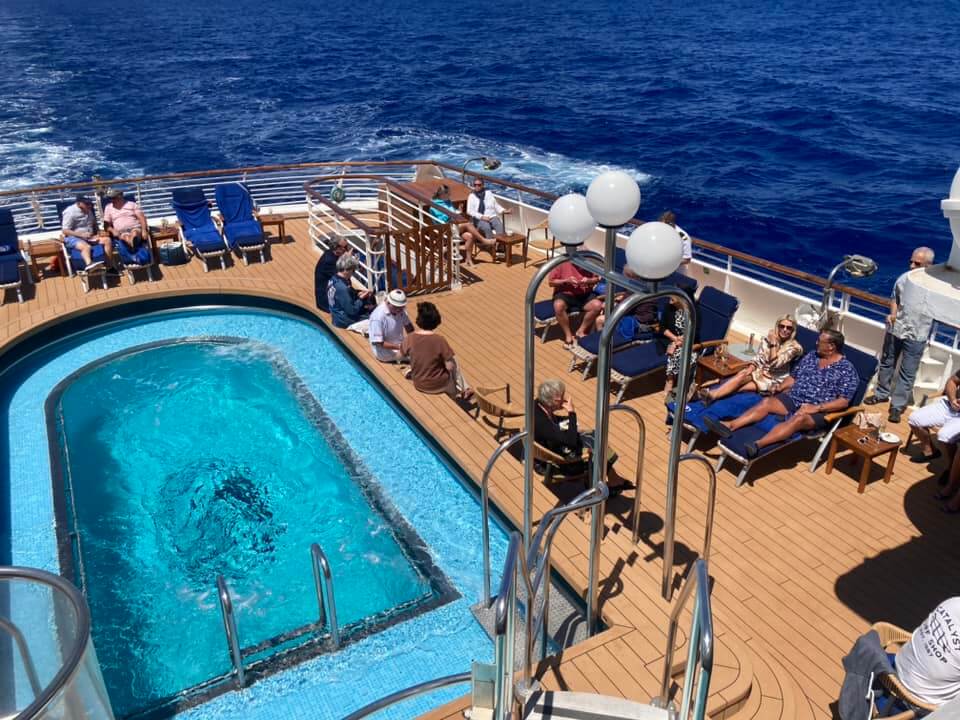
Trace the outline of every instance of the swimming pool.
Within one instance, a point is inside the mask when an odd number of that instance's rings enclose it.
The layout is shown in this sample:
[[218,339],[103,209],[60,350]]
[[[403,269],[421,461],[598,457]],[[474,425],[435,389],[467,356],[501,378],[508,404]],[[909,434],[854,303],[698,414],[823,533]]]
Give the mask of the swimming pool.
[[[31,358],[7,398],[6,418],[10,485],[7,548],[10,562],[60,571],[55,533],[51,532],[54,502],[49,459],[40,428],[44,427],[42,402],[59,387],[61,393],[52,405],[76,411],[77,437],[71,441],[70,412],[65,429],[70,454],[75,443],[98,462],[64,464],[79,487],[84,469],[116,463],[126,479],[132,471],[148,476],[141,485],[111,495],[96,485],[97,472],[82,481],[92,487],[90,510],[77,509],[78,518],[107,504],[125,509],[117,515],[127,521],[129,508],[145,504],[152,519],[167,505],[184,505],[179,521],[153,519],[152,527],[136,522],[123,530],[131,540],[119,543],[133,575],[147,569],[134,552],[170,555],[182,565],[181,582],[163,601],[191,605],[191,612],[219,623],[218,608],[201,597],[211,571],[241,571],[231,582],[237,597],[252,600],[237,620],[244,646],[312,618],[315,595],[267,589],[263,579],[273,575],[308,588],[312,584],[306,547],[299,552],[300,575],[292,565],[282,572],[264,558],[297,533],[289,530],[298,513],[323,503],[316,499],[276,513],[273,500],[274,481],[252,485],[247,481],[275,463],[272,458],[248,459],[230,466],[208,461],[184,473],[138,467],[140,434],[123,435],[137,407],[179,442],[192,432],[191,419],[201,411],[195,398],[186,403],[195,415],[166,406],[160,411],[149,403],[164,395],[154,368],[174,369],[203,362],[244,364],[244,380],[265,386],[272,397],[283,397],[277,408],[248,407],[253,421],[238,419],[235,427],[216,426],[221,439],[243,426],[257,439],[272,438],[273,454],[286,453],[302,474],[327,464],[327,451],[284,446],[315,432],[328,441],[317,415],[318,410],[338,429],[328,452],[349,451],[358,461],[348,466],[376,485],[380,506],[351,478],[359,525],[377,530],[370,542],[378,543],[366,566],[384,560],[400,569],[385,605],[433,602],[427,611],[362,638],[337,652],[321,655],[264,679],[244,691],[229,693],[186,711],[187,717],[338,717],[392,691],[426,679],[468,669],[471,659],[489,660],[493,647],[468,610],[480,595],[481,571],[479,505],[441,458],[324,331],[302,320],[264,311],[227,309],[150,316],[81,334]],[[230,533],[219,535],[211,545],[238,543],[241,563],[207,552],[212,566],[198,571],[197,558],[170,550],[164,541],[199,526],[181,489],[204,486],[208,501],[210,483],[195,483],[199,475],[230,486],[237,495],[247,492],[261,515],[256,523],[239,522],[234,508]],[[98,541],[116,542],[119,529],[85,530],[80,522],[80,539],[88,585],[94,583],[89,556]],[[138,611],[167,638],[187,634],[162,608],[147,605]],[[386,717],[409,717],[465,692],[461,687],[393,709]],[[131,644],[138,623],[126,619],[117,624],[126,631],[112,642],[100,639],[94,610],[94,637],[107,675],[107,644]],[[230,666],[223,635],[211,635],[207,651],[221,672]],[[348,592],[360,596],[353,618],[384,617],[379,600],[369,605],[366,591]],[[282,621],[273,613],[257,617],[261,601],[289,607],[292,616]],[[381,538],[390,511],[403,518],[409,532],[392,530]],[[216,404],[229,401],[216,371],[201,382],[217,389]],[[494,528],[494,567],[502,561],[506,535]],[[162,446],[151,449],[157,462],[171,464]],[[249,529],[263,524],[273,528],[267,539]],[[144,696],[127,678],[122,681],[136,700]],[[332,541],[327,550],[335,576],[339,575]],[[233,439],[229,441],[251,454],[253,442]],[[178,386],[167,391],[185,401],[191,394]],[[235,401],[255,395],[246,384]],[[315,541],[321,536],[304,531],[300,538]],[[269,487],[271,500],[264,500],[263,487]],[[142,382],[142,396],[133,391]],[[154,581],[154,593],[164,590]]]

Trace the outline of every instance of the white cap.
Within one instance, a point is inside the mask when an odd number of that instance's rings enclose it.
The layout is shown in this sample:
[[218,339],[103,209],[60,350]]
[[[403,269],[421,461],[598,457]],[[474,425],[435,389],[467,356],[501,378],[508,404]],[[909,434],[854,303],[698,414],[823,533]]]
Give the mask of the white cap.
[[401,289],[392,289],[387,296],[387,301],[393,306],[402,308],[406,306],[407,302],[406,294]]

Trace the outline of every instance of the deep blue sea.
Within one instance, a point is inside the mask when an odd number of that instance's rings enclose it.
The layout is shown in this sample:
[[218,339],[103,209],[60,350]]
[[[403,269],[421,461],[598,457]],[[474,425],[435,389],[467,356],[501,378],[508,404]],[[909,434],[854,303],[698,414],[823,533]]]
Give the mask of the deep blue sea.
[[921,0],[908,3],[777,2],[607,2],[600,0],[494,3],[272,0],[126,0],[1,0],[0,22],[0,189],[81,180],[95,173],[112,176],[297,161],[431,157],[456,162],[483,152],[503,159],[502,175],[554,192],[581,189],[603,168],[622,167],[640,179],[644,199],[639,216],[650,219],[671,207],[685,228],[696,236],[822,274],[845,252],[869,253],[881,263],[881,271],[860,286],[886,293],[914,246],[927,243],[945,258],[951,237],[939,207],[960,160],[960,52],[957,48],[960,3]]

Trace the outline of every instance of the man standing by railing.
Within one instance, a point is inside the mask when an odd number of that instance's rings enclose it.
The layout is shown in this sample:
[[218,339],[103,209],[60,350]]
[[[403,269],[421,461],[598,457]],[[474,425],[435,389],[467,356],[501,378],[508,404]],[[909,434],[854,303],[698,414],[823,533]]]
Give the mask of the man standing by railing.
[[[891,399],[888,420],[895,423],[900,421],[903,412],[909,403],[920,362],[932,326],[933,318],[926,314],[925,308],[910,303],[904,304],[902,298],[907,273],[903,273],[896,281],[890,301],[890,313],[886,319],[887,324],[875,393],[863,402],[872,405]],[[911,255],[910,270],[928,267],[934,262],[934,251],[928,247],[918,247]],[[891,395],[891,383],[899,360],[899,370],[895,387]]]

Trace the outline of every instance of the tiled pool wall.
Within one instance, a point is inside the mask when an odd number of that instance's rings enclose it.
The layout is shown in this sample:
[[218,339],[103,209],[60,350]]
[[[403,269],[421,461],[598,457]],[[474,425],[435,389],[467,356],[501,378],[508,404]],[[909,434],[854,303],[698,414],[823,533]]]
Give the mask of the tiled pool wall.
[[[227,309],[220,311],[193,311],[140,318],[134,325],[121,324],[90,333],[61,354],[47,353],[25,361],[35,364],[9,397],[7,420],[10,543],[9,562],[59,573],[50,466],[43,402],[57,384],[72,373],[104,356],[143,344],[187,337],[225,336],[252,339],[280,351],[380,484],[384,494],[423,538],[434,560],[461,594],[460,600],[374,635],[335,654],[319,657],[263,680],[245,690],[225,695],[181,714],[191,718],[338,718],[384,695],[425,680],[469,669],[471,660],[491,661],[492,645],[468,609],[480,597],[482,578],[480,505],[409,423],[383,396],[382,392],[325,331],[297,318],[256,310]],[[379,717],[410,718],[466,691],[462,686],[399,705]],[[506,534],[496,526],[492,534],[492,563],[497,575],[506,549]],[[49,623],[49,618],[29,617],[29,609],[16,608],[16,620],[28,628],[34,623]]]

